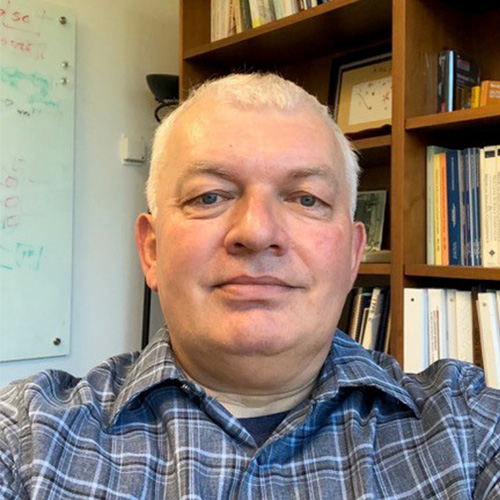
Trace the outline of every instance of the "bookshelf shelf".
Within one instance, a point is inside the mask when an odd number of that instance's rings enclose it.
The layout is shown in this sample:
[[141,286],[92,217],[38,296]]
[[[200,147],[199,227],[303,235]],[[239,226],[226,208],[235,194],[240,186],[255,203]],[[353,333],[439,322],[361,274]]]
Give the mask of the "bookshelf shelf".
[[390,147],[391,143],[391,135],[390,134],[386,135],[360,139],[353,141],[354,146],[359,150],[376,149],[374,148]]
[[360,265],[359,274],[362,275],[387,276],[390,276],[391,272],[391,265],[388,263],[363,263]]
[[459,279],[475,281],[496,281],[500,280],[500,268],[471,267],[453,266],[437,266],[418,264],[407,264],[405,267],[405,275],[416,277],[431,277],[440,278]]
[[446,113],[438,113],[429,115],[413,117],[406,120],[406,130],[415,130],[426,131],[437,130],[447,132],[452,132],[466,128],[475,128],[479,126],[500,126],[500,105],[493,105],[478,108],[459,110]]
[[[277,64],[281,65],[301,59],[316,57],[322,54],[344,53],[366,43],[374,44],[390,41],[392,12],[391,0],[337,0],[301,12],[221,40],[210,42],[209,32],[204,40],[190,44],[191,39],[185,29],[189,27],[184,24],[183,60],[189,62],[201,61],[205,64],[212,64],[232,66],[236,63],[244,63],[247,67],[256,66],[260,69],[271,68]],[[183,2],[184,11],[191,11],[197,8],[191,4],[201,0]],[[330,29],[332,25],[336,26],[335,32]]]

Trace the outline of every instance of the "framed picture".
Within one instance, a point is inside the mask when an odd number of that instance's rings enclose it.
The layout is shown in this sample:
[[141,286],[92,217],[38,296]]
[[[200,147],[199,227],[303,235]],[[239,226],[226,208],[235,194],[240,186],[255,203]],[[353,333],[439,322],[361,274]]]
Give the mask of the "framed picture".
[[373,191],[362,191],[358,192],[357,201],[357,206],[355,216],[355,220],[364,224],[366,229],[367,239],[365,252],[376,252],[381,250],[383,232],[385,216],[385,210],[387,195],[387,190],[377,190]]
[[334,107],[334,116],[341,130],[346,134],[359,132],[368,129],[380,128],[391,124],[392,108],[392,60],[390,52],[365,59],[340,65],[338,69]]

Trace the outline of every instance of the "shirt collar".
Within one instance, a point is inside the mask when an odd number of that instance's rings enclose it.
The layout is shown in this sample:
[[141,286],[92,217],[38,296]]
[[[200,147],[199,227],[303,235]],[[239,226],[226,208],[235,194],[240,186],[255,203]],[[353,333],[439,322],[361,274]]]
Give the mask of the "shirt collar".
[[162,328],[156,334],[151,341],[141,353],[131,370],[129,372],[114,404],[109,425],[111,429],[117,422],[121,413],[129,407],[135,399],[145,392],[160,384],[169,383],[180,385],[185,384],[192,385],[177,363],[171,348],[169,334],[166,328]]
[[[419,410],[406,389],[398,382],[404,375],[394,359],[366,350],[344,333],[337,329],[330,353],[324,365],[311,398],[319,402],[334,398],[341,388],[373,387],[402,403],[419,416]],[[116,424],[121,413],[127,409],[140,395],[158,385],[168,383],[177,384],[197,393],[203,390],[187,378],[176,362],[170,343],[170,337],[166,328],[162,328],[154,337],[150,344],[144,349],[128,374],[115,402],[111,413],[110,428]]]
[[419,418],[420,412],[412,397],[402,383],[405,375],[394,358],[382,353],[366,350],[350,337],[337,329],[330,353],[324,365],[318,380],[317,386],[312,396],[316,401],[320,401],[334,398],[342,388],[372,387],[379,390],[386,395],[405,405]]

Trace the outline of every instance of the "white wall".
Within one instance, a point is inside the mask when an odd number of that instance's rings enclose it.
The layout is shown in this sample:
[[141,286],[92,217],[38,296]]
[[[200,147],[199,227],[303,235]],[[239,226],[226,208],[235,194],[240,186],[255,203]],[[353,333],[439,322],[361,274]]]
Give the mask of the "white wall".
[[[135,0],[51,0],[74,10],[77,18],[75,168],[71,355],[63,357],[0,363],[0,386],[47,368],[63,369],[80,377],[105,358],[122,352],[139,349],[141,334],[143,281],[133,241],[133,225],[137,214],[145,209],[143,189],[148,167],[123,167],[119,159],[119,141],[122,133],[135,137],[143,135],[149,142],[155,125],[153,112],[156,104],[146,85],[145,76],[150,73],[178,73],[179,34],[178,29],[178,2],[174,0],[149,0],[142,2]],[[153,321],[158,323],[158,311],[153,314]]]

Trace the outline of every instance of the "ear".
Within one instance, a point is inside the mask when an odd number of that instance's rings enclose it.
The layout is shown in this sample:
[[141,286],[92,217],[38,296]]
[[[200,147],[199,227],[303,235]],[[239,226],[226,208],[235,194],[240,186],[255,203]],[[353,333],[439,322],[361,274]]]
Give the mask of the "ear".
[[352,229],[351,254],[351,289],[354,284],[365,247],[366,241],[366,233],[364,225],[360,222],[353,222]]
[[156,243],[156,239],[153,216],[149,214],[141,213],[137,219],[135,227],[135,240],[142,268],[147,284],[153,291],[157,292],[158,288],[157,283],[157,264]]

